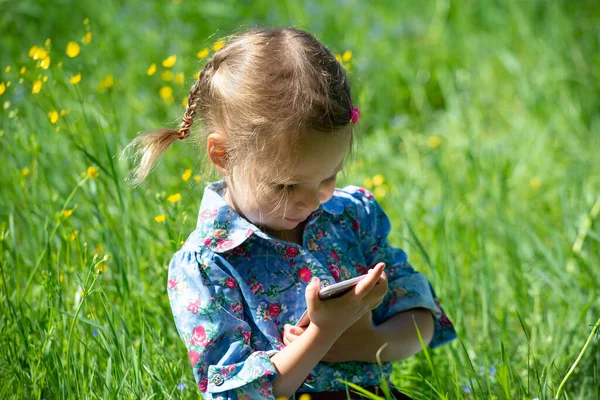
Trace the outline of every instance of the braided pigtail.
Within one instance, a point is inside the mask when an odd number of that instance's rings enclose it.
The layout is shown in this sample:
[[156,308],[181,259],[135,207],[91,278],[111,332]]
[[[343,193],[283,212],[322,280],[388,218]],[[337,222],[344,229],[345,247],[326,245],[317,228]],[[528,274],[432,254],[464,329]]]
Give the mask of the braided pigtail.
[[139,163],[132,172],[132,183],[137,186],[147,177],[154,167],[160,155],[172,145],[177,140],[183,140],[190,136],[192,126],[199,106],[202,88],[211,74],[207,73],[211,68],[212,62],[209,60],[200,74],[193,86],[191,87],[186,108],[182,118],[179,128],[175,129],[169,128],[159,129],[139,136],[130,143],[125,150],[126,151],[131,147],[135,149],[134,158],[139,159]]

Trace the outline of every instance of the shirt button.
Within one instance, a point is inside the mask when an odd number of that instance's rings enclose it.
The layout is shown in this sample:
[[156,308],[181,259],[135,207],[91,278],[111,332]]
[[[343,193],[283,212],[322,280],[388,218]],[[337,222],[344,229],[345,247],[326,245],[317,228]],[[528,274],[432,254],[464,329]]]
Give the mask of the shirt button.
[[321,279],[321,283],[322,287],[326,287],[330,285],[330,283],[327,279],[323,279],[322,281]]
[[218,373],[215,373],[211,379],[213,384],[214,384],[217,386],[219,386],[223,384],[224,383],[224,379],[222,375]]

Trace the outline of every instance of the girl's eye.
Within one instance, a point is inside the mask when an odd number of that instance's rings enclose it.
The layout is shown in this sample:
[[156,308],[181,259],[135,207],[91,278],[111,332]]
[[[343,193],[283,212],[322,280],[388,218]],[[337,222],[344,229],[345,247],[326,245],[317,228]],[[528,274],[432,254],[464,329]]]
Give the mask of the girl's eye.
[[289,185],[283,184],[278,184],[276,185],[275,186],[276,190],[280,191],[281,192],[289,192],[293,191],[296,187],[298,185],[292,184],[287,184]]

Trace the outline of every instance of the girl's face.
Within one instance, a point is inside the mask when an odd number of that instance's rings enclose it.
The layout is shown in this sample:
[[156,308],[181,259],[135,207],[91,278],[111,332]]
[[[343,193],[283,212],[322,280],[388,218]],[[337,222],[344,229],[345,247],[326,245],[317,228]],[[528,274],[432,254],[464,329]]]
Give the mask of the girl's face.
[[332,196],[335,188],[337,175],[342,169],[345,156],[350,147],[351,133],[351,125],[332,133],[310,132],[302,135],[293,154],[290,154],[289,164],[281,168],[291,171],[290,178],[283,181],[274,180],[266,183],[269,187],[272,196],[260,196],[257,192],[257,187],[256,183],[242,181],[234,178],[234,187],[228,183],[226,200],[249,221],[263,229],[280,232],[292,230],[300,224],[323,203],[327,202]]

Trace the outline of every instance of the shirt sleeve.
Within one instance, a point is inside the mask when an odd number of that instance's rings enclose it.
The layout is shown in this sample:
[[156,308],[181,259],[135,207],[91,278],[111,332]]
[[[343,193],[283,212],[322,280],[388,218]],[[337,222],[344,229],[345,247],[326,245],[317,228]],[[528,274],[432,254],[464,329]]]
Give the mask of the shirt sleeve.
[[168,294],[175,322],[180,336],[186,346],[196,381],[204,399],[229,399],[233,400],[260,399],[274,399],[272,387],[272,383],[278,376],[275,368],[266,352],[254,350],[251,346],[251,329],[249,324],[244,318],[244,301],[236,281],[219,264],[226,262],[213,255],[204,255],[198,252],[182,250],[175,254],[170,264],[168,280]]
[[374,324],[378,325],[400,312],[415,308],[425,308],[431,311],[434,318],[434,334],[432,340],[429,344],[429,348],[436,348],[455,339],[457,335],[452,323],[446,315],[432,286],[425,275],[415,270],[408,262],[406,253],[402,249],[392,247],[389,243],[388,238],[391,228],[389,219],[374,197],[372,193],[362,188],[358,188],[352,195],[360,201],[357,212],[357,220],[360,225],[359,233],[361,245],[367,266],[371,267],[382,261],[386,264],[386,272],[388,276],[389,288],[382,304],[373,311]]

